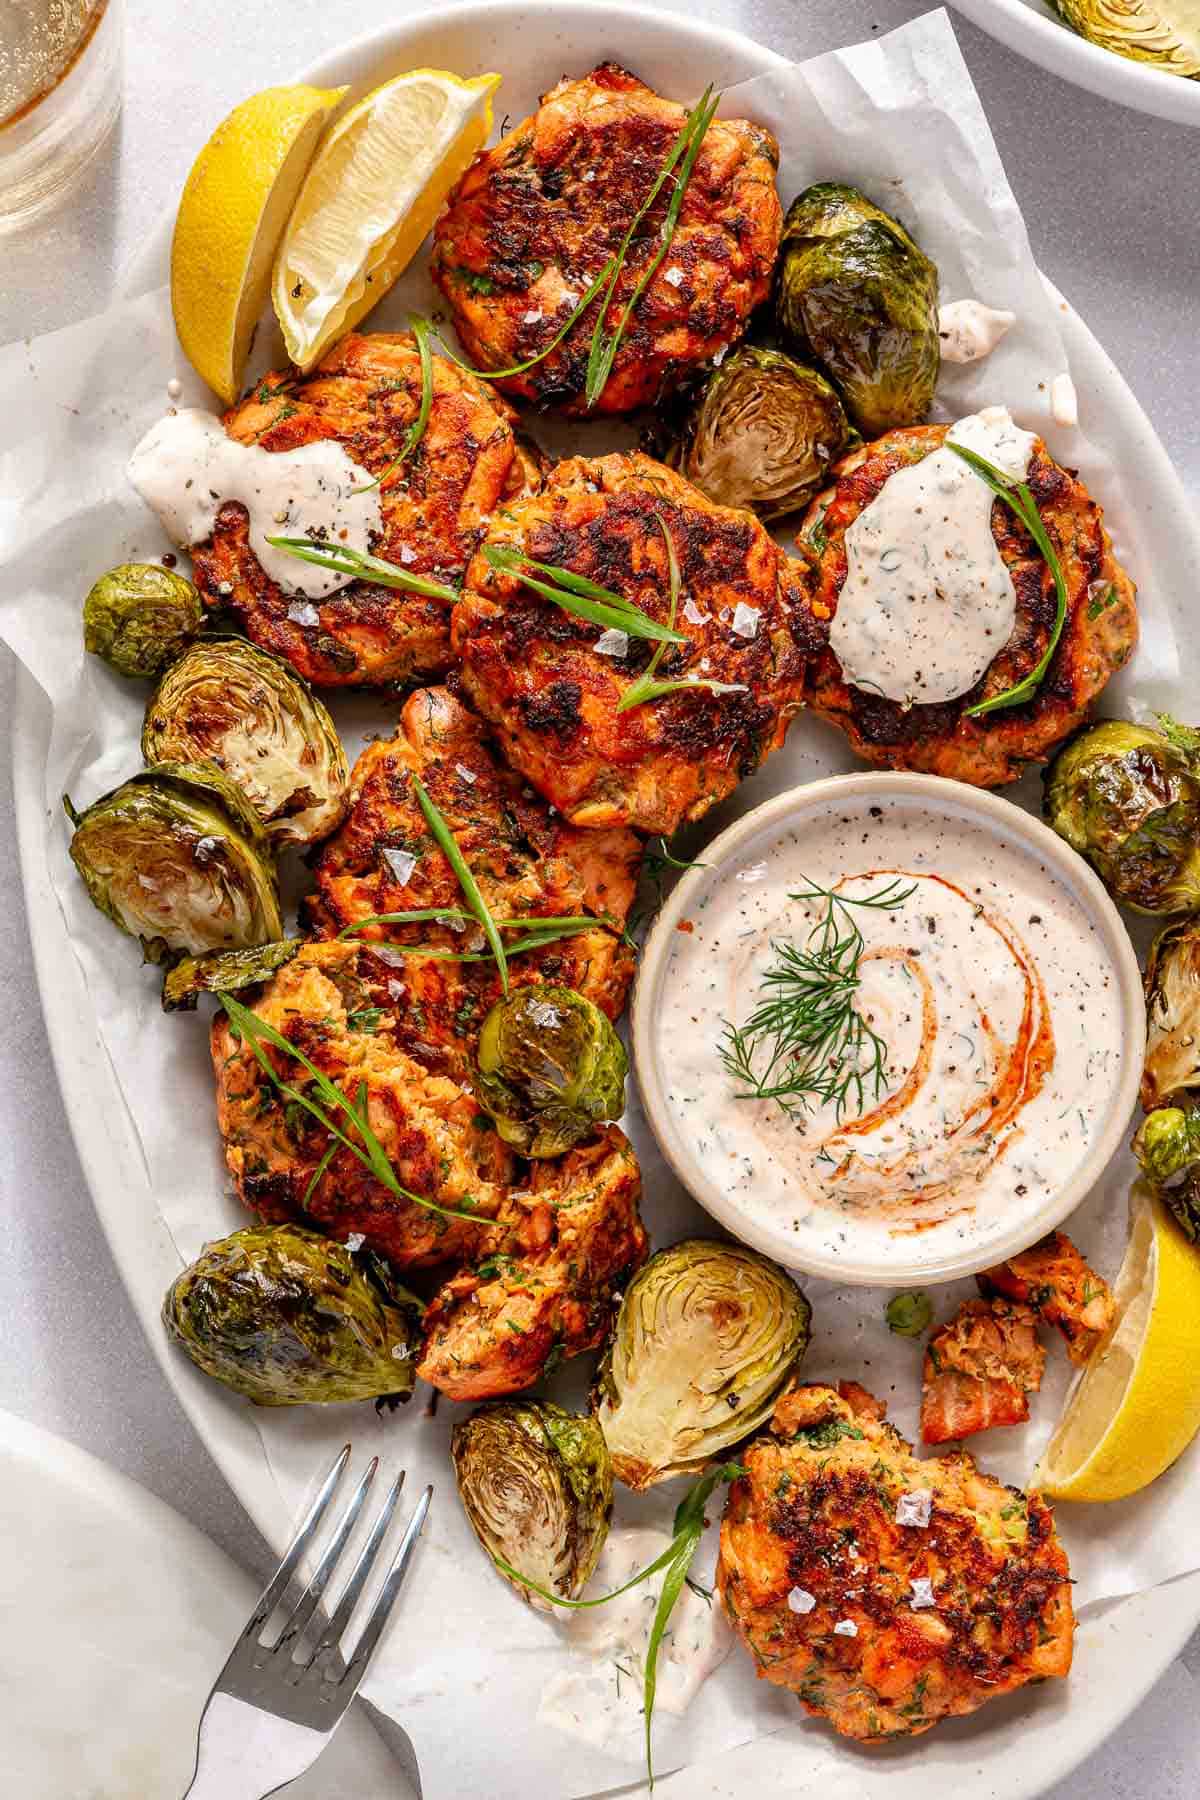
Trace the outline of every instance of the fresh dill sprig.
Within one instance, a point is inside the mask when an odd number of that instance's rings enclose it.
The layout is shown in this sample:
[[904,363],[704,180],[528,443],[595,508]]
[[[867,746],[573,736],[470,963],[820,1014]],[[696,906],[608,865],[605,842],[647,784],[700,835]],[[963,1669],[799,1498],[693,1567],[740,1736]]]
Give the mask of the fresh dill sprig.
[[888,1046],[855,1005],[861,984],[860,963],[866,945],[852,909],[896,910],[915,892],[915,883],[903,887],[898,876],[874,893],[856,898],[813,884],[788,895],[797,902],[824,901],[824,911],[803,944],[773,943],[774,960],[761,979],[761,1000],[743,1027],[725,1023],[721,1056],[727,1071],[738,1085],[737,1099],[774,1099],[788,1114],[805,1113],[815,1106],[833,1104],[839,1123],[853,1102],[860,1117],[869,1097],[876,1100],[885,1088]]
[[488,543],[483,546],[483,556],[493,570],[514,576],[525,586],[575,616],[608,629],[618,630],[627,636],[680,644],[688,641],[672,627],[662,625],[616,591],[602,586],[562,566],[543,563],[527,556],[514,544]]
[[[745,684],[734,684],[694,677],[657,680],[656,671],[666,648],[666,640],[660,639],[656,645],[646,669],[625,689],[617,703],[616,712],[623,712],[670,694],[689,689],[704,689],[718,693],[746,691]],[[669,529],[661,513],[656,518],[666,546],[669,577],[668,629],[674,630],[681,582],[678,559]]]
[[378,476],[361,487],[350,490],[352,495],[359,495],[381,487],[388,478],[413,452],[423,437],[430,417],[433,395],[433,371],[429,321],[416,314],[410,315],[409,324],[419,353],[421,376],[421,396],[418,411],[397,453]]
[[413,575],[397,564],[339,543],[330,543],[315,537],[270,536],[266,540],[268,544],[313,565],[357,578],[381,586],[424,595],[454,604],[461,598],[460,591],[424,577]]
[[1059,643],[1067,615],[1069,595],[1060,559],[1043,522],[1029,486],[1008,474],[974,451],[947,438],[946,447],[962,458],[1010,509],[1026,528],[1051,571],[1057,595],[1056,615],[1045,651],[1033,669],[1017,684],[967,709],[967,717],[979,717],[1024,703],[1033,698],[1050,665]]

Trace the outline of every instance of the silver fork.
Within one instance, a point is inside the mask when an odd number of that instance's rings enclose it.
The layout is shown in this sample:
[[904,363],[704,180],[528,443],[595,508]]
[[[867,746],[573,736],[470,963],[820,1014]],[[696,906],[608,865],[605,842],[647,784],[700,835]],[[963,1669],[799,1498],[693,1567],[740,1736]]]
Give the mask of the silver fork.
[[315,1544],[318,1529],[349,1461],[349,1444],[340,1453],[238,1639],[211,1692],[200,1720],[195,1774],[183,1800],[264,1800],[297,1778],[316,1760],[344,1715],[362,1679],[397,1598],[430,1505],[433,1488],[426,1486],[404,1531],[389,1570],[352,1653],[343,1665],[338,1647],[384,1543],[405,1477],[402,1470],[390,1489],[329,1621],[319,1615],[316,1642],[302,1661],[295,1654],[356,1525],[379,1464],[374,1457],[345,1508],[311,1578],[273,1644],[259,1642],[264,1627],[281,1600],[304,1554]]

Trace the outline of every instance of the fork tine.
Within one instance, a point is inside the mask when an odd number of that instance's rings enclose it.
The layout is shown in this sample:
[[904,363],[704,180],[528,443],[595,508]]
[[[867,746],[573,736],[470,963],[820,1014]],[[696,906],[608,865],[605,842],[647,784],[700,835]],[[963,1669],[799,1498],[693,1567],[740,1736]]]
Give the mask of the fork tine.
[[271,1649],[277,1653],[291,1643],[303,1632],[318,1604],[357,1521],[368,1492],[379,1466],[379,1459],[376,1455],[371,1461],[337,1524],[334,1534],[308,1585]]
[[431,1503],[433,1489],[431,1484],[424,1489],[405,1532],[388,1575],[350,1658],[339,1686],[353,1693],[359,1684],[396,1601]]
[[340,1597],[336,1610],[321,1635],[306,1667],[310,1668],[320,1659],[336,1649],[367,1581],[392,1518],[405,1478],[405,1471],[401,1470],[386,1497],[375,1524]]
[[291,1541],[275,1574],[261,1595],[242,1634],[243,1639],[256,1636],[284,1593],[293,1573],[313,1538],[344,1471],[351,1453],[351,1446],[347,1443],[340,1453]]

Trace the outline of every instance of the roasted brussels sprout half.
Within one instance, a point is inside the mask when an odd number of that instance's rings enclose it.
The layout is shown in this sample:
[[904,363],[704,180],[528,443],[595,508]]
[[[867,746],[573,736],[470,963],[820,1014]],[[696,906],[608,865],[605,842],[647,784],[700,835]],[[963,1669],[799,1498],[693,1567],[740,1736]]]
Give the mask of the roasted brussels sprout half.
[[1156,915],[1200,909],[1200,780],[1196,749],[1200,736],[1172,723],[1167,731],[1125,721],[1103,721],[1085,729],[1059,752],[1044,775],[1043,811],[1047,820],[1068,843],[1089,860],[1115,899],[1138,911]]
[[1171,1211],[1190,1241],[1200,1241],[1200,1113],[1176,1107],[1163,1107],[1150,1112],[1143,1121],[1133,1140],[1133,1151],[1147,1179]]
[[867,438],[923,421],[929,412],[940,367],[937,270],[901,225],[854,187],[826,181],[807,188],[792,204],[786,216],[777,275],[776,322],[786,348],[820,363],[838,387],[851,419]]
[[407,1399],[412,1392],[421,1343],[419,1302],[395,1282],[386,1264],[371,1253],[352,1252],[343,1244],[302,1227],[287,1225],[247,1227],[207,1246],[197,1260],[174,1280],[163,1301],[162,1320],[168,1334],[204,1372],[261,1406],[277,1406],[383,1398]]
[[98,655],[120,674],[130,678],[155,678],[201,630],[205,611],[196,586],[183,576],[157,564],[122,564],[98,579],[85,598],[83,612],[85,649]]
[[765,1422],[808,1345],[811,1310],[808,1301],[785,1272],[750,1248],[691,1238],[653,1256],[629,1283],[597,1380],[596,1409],[618,1478],[636,1490],[700,1469]]
[[1080,35],[1103,48],[1130,59],[1152,64],[1165,72],[1200,80],[1200,18],[1190,0],[1051,0],[1066,23]]
[[258,819],[239,791],[214,766],[165,763],[143,771],[78,814],[66,803],[75,828],[69,851],[95,905],[123,930],[140,939],[146,961],[164,963],[180,951],[195,956],[210,950],[240,948],[277,941],[283,934],[273,859]]
[[[577,1598],[594,1570],[607,1536],[613,1501],[613,1471],[604,1437],[595,1419],[575,1416],[546,1401],[497,1402],[483,1407],[453,1428],[451,1449],[459,1495],[470,1524],[490,1557],[502,1559],[530,1580],[567,1600]],[[553,1604],[500,1570],[516,1591],[536,1609],[555,1612]]]
[[294,957],[301,947],[301,940],[284,939],[279,941],[237,950],[210,952],[203,955],[185,957],[168,970],[163,981],[162,1003],[164,1011],[194,1010],[199,993],[222,991],[234,993],[267,980]]
[[752,511],[767,522],[801,508],[828,479],[829,468],[857,438],[836,391],[822,374],[777,351],[747,346],[731,354],[713,373],[693,406],[671,459],[683,474],[716,503]]
[[1146,965],[1147,1042],[1140,1099],[1145,1110],[1200,1101],[1200,919],[1186,918],[1166,926],[1155,938]]
[[349,773],[344,751],[329,711],[284,662],[239,637],[211,637],[185,651],[166,671],[146,710],[141,742],[146,763],[211,761],[240,786],[274,841],[308,846],[333,831],[348,805]]
[[628,1056],[609,1019],[589,999],[567,987],[540,985],[520,989],[493,1007],[483,1022],[478,1049],[477,1090],[480,1102],[494,1121],[501,1137],[529,1158],[559,1156],[583,1138],[600,1122],[621,1117]]

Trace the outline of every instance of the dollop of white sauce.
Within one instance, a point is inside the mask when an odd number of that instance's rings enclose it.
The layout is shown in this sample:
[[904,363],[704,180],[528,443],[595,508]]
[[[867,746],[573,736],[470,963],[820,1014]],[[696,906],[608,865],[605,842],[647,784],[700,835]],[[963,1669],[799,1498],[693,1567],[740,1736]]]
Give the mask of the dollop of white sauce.
[[[996,1233],[1034,1215],[1077,1169],[1106,1124],[1122,1079],[1121,1007],[1117,981],[1103,937],[1071,891],[1017,838],[959,814],[951,797],[936,809],[914,799],[875,802],[867,795],[853,802],[834,799],[792,830],[765,833],[746,848],[746,862],[767,873],[749,884],[714,869],[688,908],[692,931],[675,933],[654,1028],[654,1049],[675,1131],[747,1219],[793,1235],[800,1267],[808,1252],[885,1264],[902,1240],[906,1255],[937,1257],[979,1242],[981,1259]],[[812,885],[862,900],[894,881],[914,891],[896,910],[855,907],[851,918],[865,938],[854,1005],[887,1047],[881,1090],[868,1077],[840,1118],[833,1103],[790,1116],[773,1101],[744,1099],[720,1057],[726,1023],[743,1024],[763,997],[762,981],[780,943],[806,944],[824,905],[791,897]]]
[[1055,424],[1063,428],[1070,429],[1078,426],[1079,419],[1077,391],[1069,373],[1063,372],[1053,379],[1050,390],[1050,411]]
[[[908,707],[952,700],[972,690],[1010,637],[1016,614],[1016,593],[992,533],[993,491],[965,461],[944,444],[917,463],[895,471],[845,532],[847,570],[830,630],[830,643],[848,683]],[[947,436],[1017,478],[1026,476],[1035,438],[1015,425],[1006,407],[988,407],[953,424]]]
[[218,510],[227,501],[241,502],[249,516],[249,545],[264,570],[285,592],[322,598],[348,584],[354,576],[316,567],[268,544],[268,536],[316,537],[366,554],[382,525],[380,498],[370,473],[354,462],[342,445],[329,439],[275,453],[231,439],[217,416],[198,408],[184,408],[159,420],[139,442],[128,464],[127,475],[178,547],[189,549],[210,537]]
[[974,299],[963,299],[946,303],[939,309],[938,326],[942,360],[956,364],[968,364],[983,359],[991,353],[1016,322],[1016,315],[1010,311],[992,308]]
[[[568,1613],[557,1621],[576,1665],[551,1678],[541,1696],[537,1719],[595,1747],[602,1747],[617,1731],[642,1730],[644,1657],[665,1571],[660,1572],[604,1606]],[[686,1585],[674,1607],[657,1659],[655,1711],[682,1717],[708,1676],[724,1661],[732,1646],[732,1632],[715,1591],[707,1598]],[[666,1533],[649,1527],[612,1530],[584,1595],[590,1598],[613,1591],[661,1555],[671,1541]]]

